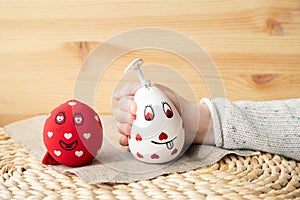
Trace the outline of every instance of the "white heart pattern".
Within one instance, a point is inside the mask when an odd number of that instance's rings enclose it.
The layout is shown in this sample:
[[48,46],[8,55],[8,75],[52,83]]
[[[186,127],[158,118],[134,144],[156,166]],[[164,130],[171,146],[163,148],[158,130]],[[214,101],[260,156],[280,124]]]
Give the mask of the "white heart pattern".
[[96,114],[94,117],[96,121],[99,121],[99,118]]
[[85,139],[89,139],[91,136],[91,134],[89,133],[84,133],[83,135]]
[[50,139],[53,135],[53,132],[48,131],[47,134]]
[[54,150],[54,154],[59,157],[61,155],[61,151],[57,150]]
[[70,106],[74,106],[78,103],[71,101],[67,103],[69,104],[68,105]]
[[64,133],[64,137],[67,139],[70,139],[72,137],[72,133]]
[[75,151],[75,155],[78,157],[81,157],[83,155],[83,151]]

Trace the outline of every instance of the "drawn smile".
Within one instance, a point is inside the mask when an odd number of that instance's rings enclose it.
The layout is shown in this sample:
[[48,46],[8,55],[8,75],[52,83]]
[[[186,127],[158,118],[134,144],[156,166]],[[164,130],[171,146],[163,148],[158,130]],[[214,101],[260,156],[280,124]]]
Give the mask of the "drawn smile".
[[62,148],[67,151],[69,151],[73,150],[77,147],[78,143],[78,140],[73,141],[75,142],[70,143],[66,143],[61,140],[60,139],[59,143]]
[[173,142],[177,137],[176,137],[171,140],[166,142],[162,142],[150,141],[153,143],[159,145],[165,145],[168,147],[166,148],[170,150],[173,149],[174,145],[174,142]]

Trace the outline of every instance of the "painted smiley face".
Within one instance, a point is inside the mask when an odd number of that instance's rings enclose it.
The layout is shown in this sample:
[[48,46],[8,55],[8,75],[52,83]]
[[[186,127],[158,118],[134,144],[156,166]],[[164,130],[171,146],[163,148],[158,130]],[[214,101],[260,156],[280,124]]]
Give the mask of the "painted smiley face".
[[78,166],[90,163],[96,155],[98,150],[101,148],[103,139],[102,126],[100,119],[96,112],[88,106],[76,100],[71,100],[54,109],[49,115],[45,122],[43,135],[44,143],[47,149],[47,152],[43,160],[43,164],[63,164],[69,166]]
[[172,103],[160,90],[154,87],[140,88],[136,93],[134,99],[137,104],[137,109],[136,118],[133,123],[129,139],[129,147],[131,152],[135,158],[141,161],[149,163],[164,163],[173,160],[179,156],[184,144],[184,131],[182,125],[182,120],[174,105]]

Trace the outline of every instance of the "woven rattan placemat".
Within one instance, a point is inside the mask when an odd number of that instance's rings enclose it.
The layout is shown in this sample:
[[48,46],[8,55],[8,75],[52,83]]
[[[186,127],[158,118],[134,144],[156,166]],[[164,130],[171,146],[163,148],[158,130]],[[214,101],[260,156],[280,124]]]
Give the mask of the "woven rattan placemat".
[[30,155],[27,151],[17,144],[0,128],[0,199],[111,199],[252,199],[300,199],[300,162],[289,160],[279,156],[265,153],[256,156],[244,157],[232,155],[227,156],[214,165],[183,173],[157,177],[157,178],[147,181],[134,182],[129,184],[117,184],[113,185],[105,184],[86,184],[79,178],[72,174],[63,174],[48,166],[42,165],[41,161]]

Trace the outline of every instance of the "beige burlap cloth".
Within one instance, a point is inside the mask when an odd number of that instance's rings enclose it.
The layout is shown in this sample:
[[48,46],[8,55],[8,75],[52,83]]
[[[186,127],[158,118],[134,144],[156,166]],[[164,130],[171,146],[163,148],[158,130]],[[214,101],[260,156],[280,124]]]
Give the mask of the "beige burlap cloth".
[[[118,142],[120,136],[112,116],[102,116],[101,119],[103,126],[104,141],[101,149],[98,153],[96,158],[91,164],[79,167],[67,167],[63,165],[52,166],[57,170],[63,172],[70,172],[76,174],[86,182],[89,183],[128,183],[134,181],[146,180],[161,175],[178,172],[183,172],[208,165],[213,164],[229,153],[235,153],[239,155],[250,155],[255,153],[251,151],[230,151],[215,147],[206,145],[193,145],[178,159],[174,162],[163,164],[147,164],[134,159],[130,152],[125,148],[121,147]],[[29,119],[14,123],[5,127],[6,132],[15,140],[23,146],[39,159],[41,160],[46,151],[44,146],[42,137],[43,127],[46,116],[37,116]]]

